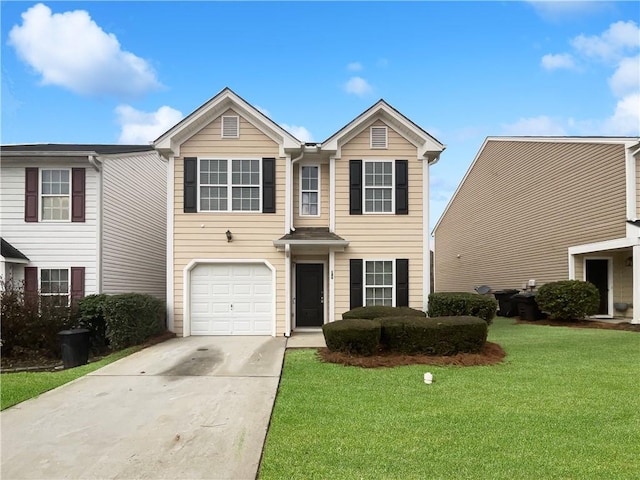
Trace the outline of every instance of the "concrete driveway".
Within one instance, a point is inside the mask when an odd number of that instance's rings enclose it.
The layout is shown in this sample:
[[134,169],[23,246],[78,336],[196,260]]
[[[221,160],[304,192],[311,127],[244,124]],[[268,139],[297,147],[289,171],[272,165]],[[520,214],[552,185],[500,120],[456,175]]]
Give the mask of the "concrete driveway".
[[1,428],[1,476],[3,480],[30,479],[253,479],[256,475],[281,372],[286,339],[267,337],[189,337],[173,339],[141,351],[71,383],[4,411],[0,414]]

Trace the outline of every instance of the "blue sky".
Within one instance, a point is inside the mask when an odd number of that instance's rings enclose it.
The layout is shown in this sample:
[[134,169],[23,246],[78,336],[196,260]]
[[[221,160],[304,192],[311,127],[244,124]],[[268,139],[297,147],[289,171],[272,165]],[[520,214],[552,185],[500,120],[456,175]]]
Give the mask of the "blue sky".
[[303,140],[322,142],[381,97],[448,146],[431,173],[431,227],[435,223],[487,135],[640,135],[640,4],[636,2],[329,2],[307,3],[283,2],[1,2],[2,143],[147,143],[227,86]]

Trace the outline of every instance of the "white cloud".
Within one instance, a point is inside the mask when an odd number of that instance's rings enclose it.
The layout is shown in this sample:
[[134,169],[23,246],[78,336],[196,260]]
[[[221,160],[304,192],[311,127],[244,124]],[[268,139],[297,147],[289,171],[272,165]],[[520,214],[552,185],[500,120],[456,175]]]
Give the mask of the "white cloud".
[[313,140],[312,134],[304,127],[300,126],[284,124],[280,124],[280,126],[289,132],[295,137],[300,140],[304,142],[312,142]]
[[615,72],[609,80],[609,84],[613,92],[617,97],[621,97],[633,92],[640,90],[640,54],[639,56],[623,58],[620,62]]
[[625,22],[620,21],[610,25],[608,29],[600,35],[596,35],[590,36],[580,35],[574,38],[571,42],[572,46],[579,52],[589,58],[595,58],[606,61],[616,61],[626,54],[631,51],[637,50],[640,45],[640,31],[637,25],[632,21]]
[[581,17],[597,14],[612,7],[604,2],[573,0],[549,1],[550,0],[536,1],[529,0],[528,2],[535,9],[539,16],[548,21],[557,22],[568,20],[574,20]]
[[604,123],[604,133],[612,135],[629,135],[636,136],[640,135],[640,93],[635,93],[627,96],[618,101],[614,114]]
[[358,76],[351,77],[345,84],[344,88],[347,93],[351,93],[360,96],[364,96],[372,92],[374,90],[369,83],[364,79]]
[[563,69],[575,69],[575,63],[573,57],[569,54],[547,54],[542,57],[541,63],[544,68],[548,70]]
[[270,113],[268,110],[257,105],[254,105],[256,109],[266,116],[269,117],[270,117]]
[[505,135],[516,136],[562,136],[566,135],[565,129],[558,121],[554,120],[547,116],[542,115],[542,116],[527,118],[522,118],[512,124],[505,124],[501,126]]
[[361,63],[357,62],[352,62],[347,65],[347,70],[354,72],[363,70],[363,66]]
[[41,3],[30,8],[22,14],[23,25],[15,25],[9,33],[9,44],[14,47],[19,57],[41,75],[43,84],[60,86],[82,95],[114,95],[120,97],[130,97],[140,95],[160,87],[154,71],[147,61],[123,49],[115,35],[106,32],[92,20],[87,11],[79,10],[53,14],[50,8]]
[[122,144],[147,144],[154,140],[181,120],[183,116],[181,112],[172,108],[164,105],[154,112],[146,112],[140,111],[128,105],[123,105],[116,107],[116,112],[121,129],[121,131],[118,142]]

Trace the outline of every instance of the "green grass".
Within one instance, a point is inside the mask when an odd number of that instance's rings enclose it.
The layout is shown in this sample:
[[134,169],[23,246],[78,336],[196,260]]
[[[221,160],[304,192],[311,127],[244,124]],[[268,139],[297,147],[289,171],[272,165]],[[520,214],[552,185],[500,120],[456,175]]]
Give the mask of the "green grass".
[[[490,328],[489,340],[501,344],[508,354],[504,364],[488,367],[452,367],[414,366],[385,369],[364,369],[321,363],[313,350],[288,350],[284,370],[267,438],[259,479],[357,479],[530,479],[553,478],[576,479],[616,479],[639,478],[640,398],[640,334],[632,332],[512,324],[512,320],[498,319]],[[434,373],[434,384],[425,386],[422,375],[427,371]]]
[[0,376],[0,411],[29,399],[90,373],[106,365],[129,355],[142,348],[139,346],[124,349],[111,354],[96,362],[70,369],[53,372],[33,372],[5,373]]

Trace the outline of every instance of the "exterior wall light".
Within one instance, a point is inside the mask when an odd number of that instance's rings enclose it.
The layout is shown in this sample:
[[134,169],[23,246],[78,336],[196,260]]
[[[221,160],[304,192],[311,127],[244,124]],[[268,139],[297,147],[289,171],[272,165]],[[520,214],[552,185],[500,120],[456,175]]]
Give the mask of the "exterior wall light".
[[227,241],[227,242],[231,242],[233,240],[233,236],[231,231],[229,230],[228,229],[225,233]]

